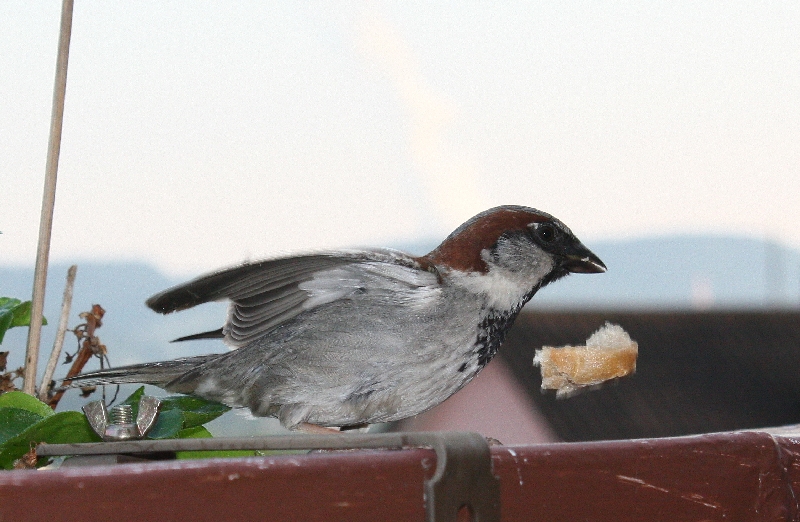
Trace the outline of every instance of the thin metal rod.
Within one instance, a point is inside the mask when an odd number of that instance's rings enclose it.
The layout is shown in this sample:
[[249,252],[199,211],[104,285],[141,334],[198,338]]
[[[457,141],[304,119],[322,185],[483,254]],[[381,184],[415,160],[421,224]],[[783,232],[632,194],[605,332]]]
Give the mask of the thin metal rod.
[[180,451],[258,450],[346,449],[398,449],[416,447],[429,447],[435,449],[450,438],[465,435],[476,436],[486,443],[484,438],[474,434],[439,432],[411,432],[403,433],[369,434],[334,433],[326,435],[277,435],[262,437],[233,437],[182,439],[145,440],[110,442],[65,444],[42,444],[36,447],[37,456],[121,454],[154,453]]
[[68,270],[66,282],[63,297],[61,314],[52,351],[39,388],[39,397],[41,401],[48,402],[49,398],[48,396],[50,387],[49,384],[51,381],[61,353],[68,324],[69,315],[72,301],[74,283],[77,269],[77,265],[72,265]]
[[62,4],[60,33],[57,58],[50,131],[40,223],[31,312],[31,316],[25,362],[23,391],[31,395],[35,394],[36,382],[36,374],[40,342],[46,281],[52,226],[58,164],[60,149],[65,99],[68,61],[72,22],[73,0],[63,0]]

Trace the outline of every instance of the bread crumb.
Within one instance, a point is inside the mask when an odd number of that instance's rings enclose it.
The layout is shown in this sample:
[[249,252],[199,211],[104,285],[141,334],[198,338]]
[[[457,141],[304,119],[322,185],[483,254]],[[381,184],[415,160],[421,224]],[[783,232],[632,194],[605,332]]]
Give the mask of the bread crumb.
[[621,326],[606,322],[606,324],[588,338],[585,346],[544,347],[536,352],[533,362],[534,366],[541,366],[542,390],[553,389],[557,391],[556,396],[560,398],[569,396],[583,388],[597,385],[608,380],[625,376],[635,372],[638,353],[638,346]]

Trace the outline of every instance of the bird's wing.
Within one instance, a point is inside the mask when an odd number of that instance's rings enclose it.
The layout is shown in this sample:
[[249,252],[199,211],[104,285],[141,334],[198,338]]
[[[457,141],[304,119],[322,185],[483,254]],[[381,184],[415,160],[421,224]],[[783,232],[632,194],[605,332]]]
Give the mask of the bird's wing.
[[373,292],[394,292],[402,288],[428,287],[437,283],[438,275],[433,268],[423,267],[415,258],[397,251],[385,249],[379,250],[325,253],[275,259],[245,264],[206,275],[156,294],[147,300],[147,305],[154,310],[164,314],[182,310],[207,302],[227,299],[231,301],[226,325],[221,331],[209,332],[183,338],[224,337],[227,344],[238,347],[250,342],[305,311],[336,301],[350,298],[368,289]]

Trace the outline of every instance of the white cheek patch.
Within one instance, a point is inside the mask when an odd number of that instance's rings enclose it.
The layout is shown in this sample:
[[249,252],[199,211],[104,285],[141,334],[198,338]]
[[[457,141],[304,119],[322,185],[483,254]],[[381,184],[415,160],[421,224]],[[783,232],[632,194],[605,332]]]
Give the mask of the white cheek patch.
[[474,293],[485,295],[487,305],[498,310],[510,310],[516,307],[525,297],[554,267],[551,259],[547,256],[542,262],[532,265],[529,270],[514,272],[500,267],[486,260],[490,270],[485,273],[473,273],[454,271],[450,272],[449,276],[456,285],[461,286]]

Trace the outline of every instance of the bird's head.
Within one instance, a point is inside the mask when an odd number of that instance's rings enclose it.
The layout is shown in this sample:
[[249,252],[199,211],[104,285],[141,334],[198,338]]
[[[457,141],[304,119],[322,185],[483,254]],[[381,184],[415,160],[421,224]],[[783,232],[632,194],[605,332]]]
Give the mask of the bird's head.
[[475,279],[485,276],[495,282],[499,280],[516,285],[529,297],[538,289],[570,273],[601,273],[607,270],[602,261],[579,241],[566,225],[549,214],[524,206],[499,206],[480,213],[463,224],[452,233],[434,250],[422,258],[448,273],[463,274]]

